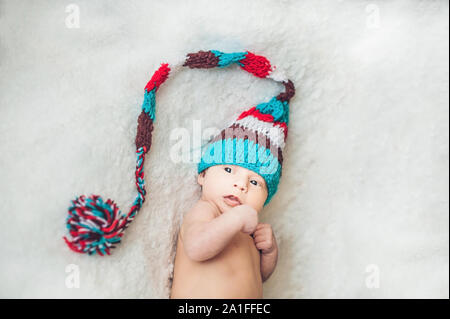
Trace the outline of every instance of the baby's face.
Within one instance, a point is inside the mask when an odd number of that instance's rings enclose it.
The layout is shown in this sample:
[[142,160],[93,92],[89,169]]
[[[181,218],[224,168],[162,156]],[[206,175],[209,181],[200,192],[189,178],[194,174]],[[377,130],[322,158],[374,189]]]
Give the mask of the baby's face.
[[223,213],[227,211],[236,205],[225,199],[226,196],[233,195],[239,198],[241,204],[246,204],[252,207],[258,212],[260,212],[268,195],[267,187],[264,179],[256,173],[243,167],[236,165],[215,165],[207,169],[198,175],[198,182],[202,187],[202,199],[212,203]]

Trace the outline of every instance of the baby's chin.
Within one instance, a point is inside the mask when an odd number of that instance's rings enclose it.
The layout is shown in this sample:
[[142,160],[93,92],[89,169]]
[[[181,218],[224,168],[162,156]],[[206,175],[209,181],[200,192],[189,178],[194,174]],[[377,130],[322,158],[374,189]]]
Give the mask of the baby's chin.
[[213,206],[215,209],[215,213],[222,214],[227,211],[233,207],[227,207],[227,205],[222,201],[216,197],[212,197],[207,195],[204,193],[202,193],[201,196],[200,200],[204,202],[206,202]]
[[216,199],[216,201],[217,206],[219,209],[221,214],[225,213],[233,208],[233,207],[229,205],[225,202],[223,197]]
[[215,206],[220,214],[221,214],[225,213],[233,208],[233,206],[228,205],[225,201],[223,197],[224,196],[207,197],[207,196],[202,198],[205,200],[209,202]]
[[[225,213],[230,210],[235,206],[228,205],[222,196],[216,195],[218,196],[208,196],[207,194],[203,193],[201,199],[210,203],[215,207],[217,208],[218,212],[218,213],[222,214]],[[248,205],[252,207],[260,213],[261,209],[259,209],[248,203],[244,202],[245,203],[241,203],[241,205]]]

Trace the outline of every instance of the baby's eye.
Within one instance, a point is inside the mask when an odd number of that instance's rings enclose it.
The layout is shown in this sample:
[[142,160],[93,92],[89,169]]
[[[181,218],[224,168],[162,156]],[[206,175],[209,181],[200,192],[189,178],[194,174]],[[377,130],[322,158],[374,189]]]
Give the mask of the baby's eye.
[[223,169],[229,173],[231,173],[231,168],[230,167],[226,167]]
[[258,181],[254,180],[251,180],[250,182],[255,185],[257,186],[258,185]]

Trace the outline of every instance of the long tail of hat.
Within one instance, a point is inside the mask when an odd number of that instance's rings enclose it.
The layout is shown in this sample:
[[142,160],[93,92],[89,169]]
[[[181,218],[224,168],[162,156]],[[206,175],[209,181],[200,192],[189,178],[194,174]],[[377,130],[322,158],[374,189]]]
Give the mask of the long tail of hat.
[[120,242],[125,230],[134,219],[145,200],[146,193],[143,168],[146,154],[151,148],[153,125],[155,118],[155,95],[160,86],[167,80],[170,74],[180,69],[180,66],[192,68],[202,68],[225,67],[233,64],[237,64],[246,71],[260,78],[270,78],[284,84],[285,91],[276,96],[266,103],[262,103],[246,112],[253,112],[263,120],[265,115],[272,120],[278,120],[284,124],[285,139],[287,137],[288,103],[295,93],[295,89],[292,81],[288,80],[283,73],[269,62],[265,57],[256,55],[248,51],[240,53],[224,53],[219,51],[211,50],[187,54],[183,61],[170,67],[168,63],[163,63],[153,75],[145,87],[144,98],[142,106],[142,111],[138,118],[137,134],[135,139],[137,160],[135,174],[136,186],[138,194],[127,215],[123,215],[112,199],[105,201],[98,195],[92,195],[88,197],[81,195],[74,200],[68,210],[69,214],[66,221],[68,230],[72,238],[63,237],[68,246],[75,252],[93,254],[97,253],[102,256],[111,254],[111,249]]

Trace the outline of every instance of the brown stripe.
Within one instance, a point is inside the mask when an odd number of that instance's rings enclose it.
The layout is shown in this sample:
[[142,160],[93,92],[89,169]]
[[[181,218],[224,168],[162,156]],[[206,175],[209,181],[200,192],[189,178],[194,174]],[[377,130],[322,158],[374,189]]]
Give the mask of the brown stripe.
[[229,127],[222,130],[221,132],[208,142],[208,144],[213,143],[220,140],[224,140],[226,138],[230,138],[232,139],[237,138],[245,140],[249,139],[255,143],[260,145],[264,145],[267,149],[268,147],[275,158],[276,156],[281,166],[283,161],[282,151],[280,147],[273,145],[273,148],[278,148],[275,152],[270,146],[272,145],[270,139],[265,134],[247,129],[243,127],[239,124],[234,123]]
[[145,146],[147,152],[149,151],[151,146],[153,126],[153,122],[149,116],[150,115],[146,114],[143,110],[138,118],[138,123],[136,139],[135,140],[137,150],[141,147]]
[[183,66],[187,66],[190,68],[210,68],[217,67],[219,62],[219,58],[214,55],[211,51],[200,51],[197,53],[191,53],[187,54],[188,57]]
[[285,92],[281,93],[276,97],[279,101],[283,102],[285,101],[289,102],[289,101],[295,94],[295,88],[293,82],[290,80],[287,81],[289,82],[283,82],[283,83],[285,87]]

